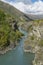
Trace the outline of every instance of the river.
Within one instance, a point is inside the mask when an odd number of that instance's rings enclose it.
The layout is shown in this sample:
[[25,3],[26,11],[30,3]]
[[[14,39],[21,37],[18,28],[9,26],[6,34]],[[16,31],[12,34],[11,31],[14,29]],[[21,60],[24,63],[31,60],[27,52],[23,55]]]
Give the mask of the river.
[[0,55],[0,65],[32,65],[32,61],[34,58],[34,54],[30,53],[26,53],[23,51],[23,47],[24,41],[27,35],[27,33],[25,31],[21,30],[20,29],[21,32],[25,34],[25,35],[20,41],[18,46],[16,46],[16,48],[11,51],[9,51],[5,54],[4,55]]

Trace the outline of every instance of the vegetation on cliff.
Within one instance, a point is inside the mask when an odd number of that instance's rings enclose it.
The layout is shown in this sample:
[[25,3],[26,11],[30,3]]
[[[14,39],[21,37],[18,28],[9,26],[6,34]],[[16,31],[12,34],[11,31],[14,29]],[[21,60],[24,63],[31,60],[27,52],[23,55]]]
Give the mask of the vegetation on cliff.
[[[12,48],[16,46],[17,40],[18,42],[23,34],[19,31],[19,28],[24,22],[32,20],[28,17],[27,18],[27,14],[26,16],[25,14],[21,12],[17,9],[11,5],[10,5],[7,3],[0,1],[0,52],[1,54],[1,50],[3,55],[3,51],[2,50],[6,48],[7,48],[11,47],[9,48],[13,47]],[[5,51],[6,53],[6,50]]]
[[[19,41],[22,35],[22,33],[17,29],[15,28],[19,26],[16,24],[16,27],[13,26],[14,23],[16,23],[16,20],[13,18],[14,17],[6,13],[1,9],[0,10],[0,50],[10,45],[11,41],[14,42],[11,44],[16,45],[16,41]],[[14,22],[12,21],[15,20]]]

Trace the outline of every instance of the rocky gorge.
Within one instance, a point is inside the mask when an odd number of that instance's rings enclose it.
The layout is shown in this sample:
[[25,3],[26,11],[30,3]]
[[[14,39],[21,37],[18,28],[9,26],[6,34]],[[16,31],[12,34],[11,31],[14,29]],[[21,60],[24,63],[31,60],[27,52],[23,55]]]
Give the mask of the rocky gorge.
[[[31,64],[36,65],[43,65],[43,20],[42,19],[40,20],[36,20],[32,19],[33,15],[30,19],[30,14],[28,18],[28,15],[23,13],[11,5],[7,4],[9,3],[5,3],[1,1],[0,2],[0,55],[1,53],[0,58],[0,65],[33,65]],[[9,51],[10,50],[11,50],[13,51]],[[7,52],[8,50],[8,53],[5,52]],[[35,54],[35,58],[34,56]]]

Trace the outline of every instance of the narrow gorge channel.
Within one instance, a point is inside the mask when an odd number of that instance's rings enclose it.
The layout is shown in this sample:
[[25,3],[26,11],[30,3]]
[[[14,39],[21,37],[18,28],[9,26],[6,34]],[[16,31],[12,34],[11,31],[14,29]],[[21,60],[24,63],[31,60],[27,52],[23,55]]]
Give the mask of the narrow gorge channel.
[[24,33],[25,36],[20,40],[19,44],[16,48],[11,51],[9,51],[5,54],[4,55],[0,55],[0,65],[32,65],[32,62],[34,58],[34,54],[32,53],[25,53],[23,50],[23,46],[25,39],[27,35],[27,32],[22,30],[21,31],[21,27],[20,30],[23,34]]

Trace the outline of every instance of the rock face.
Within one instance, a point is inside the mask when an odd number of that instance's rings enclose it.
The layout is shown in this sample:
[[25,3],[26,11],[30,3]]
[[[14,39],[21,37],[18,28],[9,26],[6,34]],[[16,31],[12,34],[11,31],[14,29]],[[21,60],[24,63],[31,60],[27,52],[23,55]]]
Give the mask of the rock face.
[[39,50],[35,53],[35,58],[33,62],[33,65],[43,65],[43,47],[41,48],[40,46]]
[[[30,52],[35,53],[35,58],[33,62],[33,65],[43,65],[43,21],[39,20],[41,21],[28,22],[28,26],[27,24],[25,25],[24,23],[24,28],[27,32],[28,30],[28,34],[24,44],[24,51],[26,52]],[[27,25],[27,29],[25,28]]]

